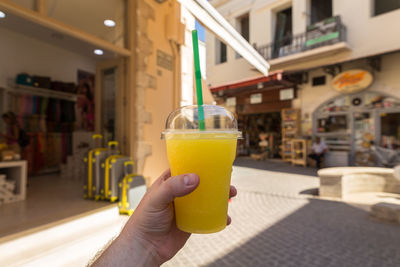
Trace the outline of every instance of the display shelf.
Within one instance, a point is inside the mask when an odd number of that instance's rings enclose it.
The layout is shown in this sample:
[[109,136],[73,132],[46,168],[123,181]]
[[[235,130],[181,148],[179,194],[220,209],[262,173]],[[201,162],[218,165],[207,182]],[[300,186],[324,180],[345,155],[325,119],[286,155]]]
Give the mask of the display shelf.
[[292,162],[292,149],[291,140],[297,137],[300,133],[300,110],[296,109],[284,109],[281,111],[282,131],[282,136],[281,155],[283,160],[288,162]]
[[291,142],[291,152],[292,150],[291,157],[292,157],[291,160],[292,165],[303,165],[305,168],[307,165],[307,144],[305,139],[292,139]]
[[27,173],[27,162],[23,160],[19,161],[4,161],[0,162],[0,173],[6,175],[6,179],[14,182],[15,184],[14,194],[12,198],[11,198],[5,203],[10,202],[25,200],[26,196]]
[[73,101],[75,102],[77,99],[77,94],[62,92],[52,90],[48,89],[30,86],[18,85],[14,85],[10,88],[9,92],[28,94],[45,97],[60,99],[64,100]]

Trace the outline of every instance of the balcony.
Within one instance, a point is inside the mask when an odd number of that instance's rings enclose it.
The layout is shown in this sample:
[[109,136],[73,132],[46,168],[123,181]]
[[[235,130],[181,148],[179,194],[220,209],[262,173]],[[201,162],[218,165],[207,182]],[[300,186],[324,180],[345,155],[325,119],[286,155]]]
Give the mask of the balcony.
[[346,27],[342,23],[338,15],[315,24],[308,26],[306,32],[301,34],[296,35],[284,36],[277,41],[261,46],[254,45],[255,49],[273,66],[289,63],[296,63],[308,60],[313,57],[318,57],[330,55],[342,51],[351,50],[346,41]]

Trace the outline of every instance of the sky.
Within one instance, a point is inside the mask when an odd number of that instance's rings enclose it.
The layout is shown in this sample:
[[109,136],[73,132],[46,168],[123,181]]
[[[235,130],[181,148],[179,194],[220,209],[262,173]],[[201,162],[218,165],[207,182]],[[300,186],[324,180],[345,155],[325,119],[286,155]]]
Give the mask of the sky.
[[198,37],[200,41],[205,42],[205,29],[196,19],[195,21],[195,28],[198,32]]

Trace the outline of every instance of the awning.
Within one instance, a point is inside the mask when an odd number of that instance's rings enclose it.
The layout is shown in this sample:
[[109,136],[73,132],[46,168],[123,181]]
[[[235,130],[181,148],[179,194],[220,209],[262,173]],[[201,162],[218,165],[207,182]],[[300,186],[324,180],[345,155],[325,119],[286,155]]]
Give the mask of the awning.
[[239,93],[243,91],[249,92],[253,90],[268,90],[289,87],[295,87],[295,83],[286,79],[282,71],[279,71],[268,74],[270,75],[266,77],[260,77],[242,80],[233,82],[218,86],[213,87],[209,88],[212,93],[217,93],[221,94],[222,93],[227,94],[225,93],[232,94]]
[[270,67],[266,60],[247,42],[215,8],[205,0],[178,0],[181,4],[190,11],[195,18],[205,26],[208,30],[212,32],[221,40],[232,48],[253,66],[265,76],[268,76],[268,71]]

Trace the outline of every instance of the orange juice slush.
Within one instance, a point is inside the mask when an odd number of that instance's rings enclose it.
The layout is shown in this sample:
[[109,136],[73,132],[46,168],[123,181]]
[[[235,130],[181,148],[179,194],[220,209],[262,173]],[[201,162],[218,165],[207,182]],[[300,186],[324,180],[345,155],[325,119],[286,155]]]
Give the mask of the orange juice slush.
[[168,158],[170,164],[172,176],[188,173],[195,173],[199,175],[200,179],[199,185],[193,192],[186,196],[176,198],[174,203],[177,227],[183,231],[194,233],[211,233],[220,231],[226,227],[232,165],[236,155],[237,133],[232,133],[228,132],[213,132],[171,133],[166,134],[166,139]]

